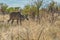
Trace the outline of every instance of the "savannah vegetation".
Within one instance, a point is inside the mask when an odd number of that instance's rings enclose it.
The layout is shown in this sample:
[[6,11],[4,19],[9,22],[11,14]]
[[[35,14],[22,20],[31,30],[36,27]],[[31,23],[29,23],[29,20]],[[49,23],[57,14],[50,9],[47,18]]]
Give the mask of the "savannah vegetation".
[[[6,4],[2,3],[0,3],[1,8],[0,11],[0,40],[60,40],[60,5],[57,5],[57,2],[55,2],[52,0],[49,4],[48,3],[46,7],[42,8],[42,6],[44,3],[43,4],[44,0],[38,0],[31,3],[32,4],[27,4],[24,8],[18,7],[10,7]],[[8,23],[7,22],[8,18],[9,20],[9,16],[11,12],[22,12],[23,15],[28,15],[26,16],[30,19],[28,21],[26,20],[22,21],[22,25],[16,24],[16,22],[12,23],[14,24]],[[32,0],[32,1],[33,1],[34,0]],[[15,21],[16,21],[16,20],[15,19]]]

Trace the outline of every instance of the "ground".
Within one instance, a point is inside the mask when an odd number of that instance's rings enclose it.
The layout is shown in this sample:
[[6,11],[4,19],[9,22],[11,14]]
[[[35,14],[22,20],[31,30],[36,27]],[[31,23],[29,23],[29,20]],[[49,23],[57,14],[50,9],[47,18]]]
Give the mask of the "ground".
[[[17,25],[15,21],[14,24],[11,24],[11,23],[7,23],[8,18],[9,19],[9,15],[6,15],[3,17],[3,15],[0,15],[0,40],[60,40],[60,20],[57,20],[54,24],[51,25],[51,23],[49,23],[46,20],[42,20],[41,23],[39,24],[36,22],[35,21],[31,21],[31,20],[28,21],[26,20],[22,22],[22,25]],[[3,20],[5,21],[3,22]],[[4,19],[3,18],[4,18]]]

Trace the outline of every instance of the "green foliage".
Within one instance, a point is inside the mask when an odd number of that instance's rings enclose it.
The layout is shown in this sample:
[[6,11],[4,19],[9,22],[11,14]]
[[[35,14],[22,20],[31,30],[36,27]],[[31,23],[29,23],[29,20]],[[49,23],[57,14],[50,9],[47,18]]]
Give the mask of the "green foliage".
[[35,3],[36,8],[37,12],[37,16],[39,16],[39,11],[42,5],[43,1],[44,0],[37,0]]
[[58,8],[57,3],[53,1],[49,4],[48,9],[50,11],[55,11],[56,10],[57,12]]
[[[31,12],[34,12],[39,15],[39,12],[41,11],[39,11],[42,5],[44,0],[36,0],[35,3],[34,1],[32,5],[28,4],[22,9],[22,13],[25,14],[27,14]],[[15,11],[19,11],[20,7],[8,7],[8,5],[3,3],[0,3],[2,11],[5,11],[9,13]],[[59,9],[57,5],[56,6],[56,2],[52,1],[48,6],[48,9],[50,12],[51,8],[57,10]]]
[[35,4],[37,11],[37,15],[36,13],[38,20],[40,18],[39,15],[39,11],[43,3],[43,0],[37,0],[35,3]]
[[30,5],[26,5],[23,10],[22,13],[27,14],[30,12]]
[[15,7],[15,11],[19,11],[19,8],[21,7]]
[[7,9],[8,13],[15,11],[19,11],[19,8],[21,7],[11,7]]
[[13,9],[15,8],[11,7],[6,10],[9,12],[11,12],[15,10]]
[[31,6],[31,11],[37,12],[36,11],[38,10],[35,8],[38,8],[34,5]]
[[43,0],[37,0],[35,3],[36,7],[39,8],[42,6]]
[[1,7],[1,11],[4,11],[5,12],[8,7],[8,5],[3,3],[0,3]]
[[36,12],[34,13],[39,14],[39,12],[38,12],[40,7],[42,6],[43,0],[39,0],[35,1],[34,5],[32,5],[30,6],[29,4],[24,7],[23,9],[23,13],[26,14],[30,13],[31,12]]

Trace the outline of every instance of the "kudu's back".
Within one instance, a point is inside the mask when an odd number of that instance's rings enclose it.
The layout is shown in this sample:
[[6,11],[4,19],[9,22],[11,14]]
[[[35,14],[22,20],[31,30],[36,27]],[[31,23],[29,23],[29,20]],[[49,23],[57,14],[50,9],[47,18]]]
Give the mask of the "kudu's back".
[[12,20],[18,19],[16,20],[20,19],[21,14],[18,12],[12,12],[10,15],[10,19],[14,19]]

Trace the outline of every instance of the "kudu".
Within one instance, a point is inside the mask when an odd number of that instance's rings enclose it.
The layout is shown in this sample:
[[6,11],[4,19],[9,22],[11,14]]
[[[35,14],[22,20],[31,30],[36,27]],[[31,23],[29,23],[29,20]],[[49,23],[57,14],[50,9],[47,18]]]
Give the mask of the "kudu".
[[27,16],[28,15],[23,15],[19,12],[11,12],[10,15],[10,19],[8,20],[8,24],[10,20],[12,20],[11,23],[12,25],[15,19],[16,21],[17,19],[17,25],[20,20],[20,24],[23,24],[21,22],[26,19],[29,20]]

